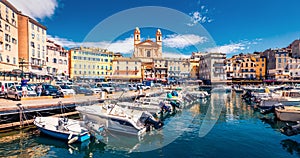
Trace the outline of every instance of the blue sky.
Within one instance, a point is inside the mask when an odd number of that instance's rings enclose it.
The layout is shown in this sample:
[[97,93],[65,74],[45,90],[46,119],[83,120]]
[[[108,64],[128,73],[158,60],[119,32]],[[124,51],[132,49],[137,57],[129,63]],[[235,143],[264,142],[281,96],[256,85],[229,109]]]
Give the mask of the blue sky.
[[[202,29],[197,25],[202,25],[204,30],[200,30],[201,33],[196,33],[192,31],[182,32],[177,32],[167,29],[163,30],[164,38],[164,52],[171,54],[177,51],[184,55],[188,55],[197,48],[201,51],[220,51],[230,55],[243,52],[246,53],[256,51],[262,51],[269,48],[279,48],[288,46],[292,41],[300,37],[300,23],[299,19],[300,11],[300,1],[296,0],[289,0],[285,1],[279,0],[155,0],[119,0],[103,1],[87,0],[83,1],[75,0],[10,0],[18,9],[36,19],[48,27],[48,36],[67,47],[70,47],[88,42],[88,44],[102,46],[108,42],[105,36],[109,36],[109,32],[116,31],[112,28],[106,28],[101,34],[97,34],[98,39],[92,43],[86,40],[87,35],[100,23],[104,21],[108,18],[125,10],[137,7],[149,6],[166,7],[181,12],[190,18],[188,24],[185,19],[179,18],[170,13],[170,19],[176,19],[178,26],[186,30],[191,30]],[[113,37],[113,46],[119,48],[113,51],[120,51],[124,53],[130,53],[133,48],[131,44],[133,28],[119,33],[118,37]],[[156,29],[162,27],[157,24],[152,28],[141,28],[143,39],[149,38],[153,39]],[[123,23],[136,23],[133,18],[128,17]],[[121,26],[121,24],[114,21],[112,25],[116,24]],[[206,36],[205,29],[211,37]],[[209,42],[214,44],[202,45]],[[141,11],[140,16],[146,14]],[[166,21],[161,20],[160,23],[166,23]],[[180,40],[181,37],[186,40]],[[163,12],[160,14],[168,14]],[[157,17],[158,21],[161,18]]]

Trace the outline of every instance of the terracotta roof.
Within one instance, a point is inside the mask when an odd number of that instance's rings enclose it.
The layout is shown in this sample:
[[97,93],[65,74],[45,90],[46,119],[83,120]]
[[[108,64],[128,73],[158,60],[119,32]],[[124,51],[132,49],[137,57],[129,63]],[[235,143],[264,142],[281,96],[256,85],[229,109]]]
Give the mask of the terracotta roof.
[[11,3],[6,0],[2,0],[0,1],[15,12],[18,13],[22,13],[14,7]]
[[35,20],[28,16],[23,14],[22,14],[20,11],[19,16],[23,16],[28,18],[30,20],[28,21],[36,25],[45,30],[47,30],[47,27],[41,24]]

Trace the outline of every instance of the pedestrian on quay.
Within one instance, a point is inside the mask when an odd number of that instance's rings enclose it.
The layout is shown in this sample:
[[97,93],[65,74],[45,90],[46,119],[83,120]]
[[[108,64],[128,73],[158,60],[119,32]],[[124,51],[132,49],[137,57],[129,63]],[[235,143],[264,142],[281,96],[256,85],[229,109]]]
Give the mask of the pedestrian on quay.
[[42,92],[42,84],[39,84],[36,89],[37,91],[37,96],[40,97]]
[[25,79],[23,76],[21,82],[22,92],[22,96],[25,97],[26,96],[27,98],[27,91],[28,93],[27,88],[27,83],[31,80],[29,79]]

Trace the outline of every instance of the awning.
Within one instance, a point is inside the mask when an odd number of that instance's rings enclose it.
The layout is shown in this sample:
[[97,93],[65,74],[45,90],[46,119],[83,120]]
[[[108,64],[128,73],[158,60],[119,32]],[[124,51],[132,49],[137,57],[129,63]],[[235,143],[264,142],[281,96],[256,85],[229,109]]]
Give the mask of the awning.
[[46,71],[42,70],[35,70],[33,69],[29,72],[39,75],[48,75],[48,73]]

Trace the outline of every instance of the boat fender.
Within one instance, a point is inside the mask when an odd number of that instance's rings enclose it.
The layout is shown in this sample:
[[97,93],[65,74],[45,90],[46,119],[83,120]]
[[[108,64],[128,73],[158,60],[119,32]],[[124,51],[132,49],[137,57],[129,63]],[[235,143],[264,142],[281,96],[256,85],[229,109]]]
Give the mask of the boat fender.
[[72,138],[73,134],[73,132],[70,132],[69,137],[68,135],[68,140],[70,140]]
[[68,141],[68,144],[71,144],[77,141],[78,139],[77,135],[76,137],[73,138]]

